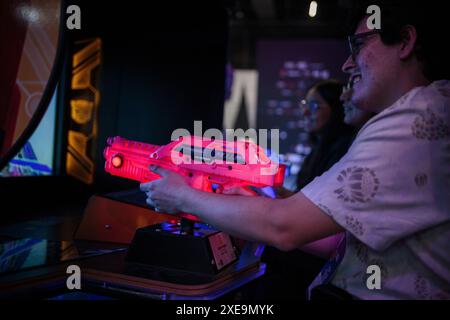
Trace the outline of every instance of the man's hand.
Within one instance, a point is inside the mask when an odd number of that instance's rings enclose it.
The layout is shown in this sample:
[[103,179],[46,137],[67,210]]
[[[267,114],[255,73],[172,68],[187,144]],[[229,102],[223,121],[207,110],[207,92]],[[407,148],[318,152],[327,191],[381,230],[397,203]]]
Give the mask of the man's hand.
[[156,166],[149,166],[151,171],[161,176],[161,179],[146,183],[142,183],[140,186],[140,190],[145,192],[147,196],[147,204],[154,207],[155,211],[173,214],[178,213],[186,196],[193,190],[185,181],[183,177],[175,173]]
[[224,189],[223,191],[219,189],[219,190],[220,191],[215,193],[220,193],[228,195],[233,195],[250,196],[254,196],[258,195],[256,192],[247,187],[231,187],[233,188]]

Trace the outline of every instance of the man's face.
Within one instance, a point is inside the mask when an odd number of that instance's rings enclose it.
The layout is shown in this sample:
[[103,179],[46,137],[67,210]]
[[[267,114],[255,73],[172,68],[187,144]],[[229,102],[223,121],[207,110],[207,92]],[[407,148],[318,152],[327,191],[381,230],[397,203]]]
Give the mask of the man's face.
[[356,128],[360,128],[371,118],[372,114],[371,112],[358,109],[351,101],[353,92],[352,88],[343,91],[340,97],[344,110],[344,123],[345,123]]
[[[358,38],[355,43],[359,48],[359,52],[356,56],[354,62],[351,55],[347,60],[342,67],[343,71],[350,74],[350,78],[354,83],[352,101],[359,109],[374,112],[380,112],[392,103],[392,96],[395,91],[396,81],[396,72],[398,65],[397,51],[396,46],[387,46],[382,42],[379,34],[373,34],[365,37]],[[373,31],[367,28],[365,17],[358,25],[355,35],[371,31]]]

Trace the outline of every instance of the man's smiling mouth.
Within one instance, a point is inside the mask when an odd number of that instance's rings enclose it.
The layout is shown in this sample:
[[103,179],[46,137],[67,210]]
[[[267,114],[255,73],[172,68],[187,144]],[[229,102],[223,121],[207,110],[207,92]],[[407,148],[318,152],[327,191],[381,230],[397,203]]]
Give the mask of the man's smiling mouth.
[[361,74],[357,73],[351,75],[351,79],[350,80],[353,85],[357,83],[361,80]]

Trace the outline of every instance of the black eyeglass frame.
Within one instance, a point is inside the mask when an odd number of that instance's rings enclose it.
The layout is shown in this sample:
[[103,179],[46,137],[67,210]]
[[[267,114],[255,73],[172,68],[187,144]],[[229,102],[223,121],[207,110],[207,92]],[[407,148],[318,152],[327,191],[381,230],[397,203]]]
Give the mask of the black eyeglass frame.
[[350,49],[351,56],[354,62],[355,61],[356,61],[357,56],[361,50],[363,46],[361,46],[356,49],[356,46],[355,41],[357,40],[366,38],[372,35],[379,34],[381,34],[381,29],[376,29],[378,30],[374,30],[366,32],[351,35],[347,36]]
[[316,113],[317,111],[324,103],[322,103],[318,101],[307,101],[306,99],[302,99],[299,103],[299,107],[302,108],[306,108],[312,113]]

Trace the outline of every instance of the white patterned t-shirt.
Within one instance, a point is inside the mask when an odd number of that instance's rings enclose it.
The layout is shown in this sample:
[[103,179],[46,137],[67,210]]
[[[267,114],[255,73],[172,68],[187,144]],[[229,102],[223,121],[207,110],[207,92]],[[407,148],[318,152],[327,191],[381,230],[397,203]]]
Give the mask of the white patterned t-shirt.
[[[408,92],[392,105],[369,120],[361,130],[346,155],[329,170],[302,189],[302,193],[347,231],[346,252],[332,279],[331,283],[362,299],[450,299],[450,81],[441,80],[424,87],[417,87]],[[377,265],[381,273],[381,289],[369,289],[367,285],[375,271],[367,269],[371,265]]]

